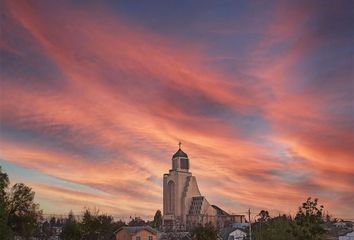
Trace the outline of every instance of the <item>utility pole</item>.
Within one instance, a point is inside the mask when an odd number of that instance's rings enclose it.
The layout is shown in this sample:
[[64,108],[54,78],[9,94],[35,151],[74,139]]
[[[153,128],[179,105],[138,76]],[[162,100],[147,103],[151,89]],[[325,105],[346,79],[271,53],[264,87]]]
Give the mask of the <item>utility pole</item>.
[[249,226],[249,239],[252,240],[252,236],[251,225],[251,212],[249,208],[248,212]]

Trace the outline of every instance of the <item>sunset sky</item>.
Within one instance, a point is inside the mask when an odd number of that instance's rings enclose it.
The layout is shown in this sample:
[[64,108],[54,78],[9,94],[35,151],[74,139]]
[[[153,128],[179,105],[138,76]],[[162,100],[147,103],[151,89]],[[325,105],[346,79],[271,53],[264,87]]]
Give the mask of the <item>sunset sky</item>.
[[42,1],[0,1],[1,18],[0,165],[9,175],[11,183],[23,182],[32,187],[36,194],[35,199],[46,213],[67,213],[71,209],[78,214],[85,207],[96,207],[115,216],[136,216],[149,217],[162,207],[162,177],[171,167],[171,157],[178,148],[178,140],[182,141],[182,149],[189,155],[192,173],[197,177],[200,190],[210,202],[232,213],[243,213],[250,208],[255,212],[267,208],[273,216],[280,213],[295,214],[298,206],[309,196],[318,197],[330,214],[343,218],[354,218],[354,187],[353,82],[354,26],[353,1],[184,1]]

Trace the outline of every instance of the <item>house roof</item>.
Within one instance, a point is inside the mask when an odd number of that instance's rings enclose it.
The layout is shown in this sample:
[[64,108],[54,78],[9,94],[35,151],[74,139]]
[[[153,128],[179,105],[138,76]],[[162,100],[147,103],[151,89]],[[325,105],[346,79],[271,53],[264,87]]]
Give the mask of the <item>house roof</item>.
[[130,235],[133,235],[139,232],[140,231],[145,230],[151,232],[151,233],[156,235],[157,233],[157,231],[156,230],[149,226],[136,226],[132,227],[130,226],[120,227],[117,231],[114,232],[117,233],[122,230],[126,230]]
[[162,233],[160,239],[163,240],[175,239],[184,240],[190,240],[192,239],[189,232],[170,232],[168,233]]

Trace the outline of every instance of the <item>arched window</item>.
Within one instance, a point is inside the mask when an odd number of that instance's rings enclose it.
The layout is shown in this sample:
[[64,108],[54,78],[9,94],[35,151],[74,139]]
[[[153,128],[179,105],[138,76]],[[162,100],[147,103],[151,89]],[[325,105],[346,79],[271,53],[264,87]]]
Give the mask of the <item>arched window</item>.
[[175,183],[173,181],[169,181],[168,184],[168,211],[171,213],[173,213],[175,209]]

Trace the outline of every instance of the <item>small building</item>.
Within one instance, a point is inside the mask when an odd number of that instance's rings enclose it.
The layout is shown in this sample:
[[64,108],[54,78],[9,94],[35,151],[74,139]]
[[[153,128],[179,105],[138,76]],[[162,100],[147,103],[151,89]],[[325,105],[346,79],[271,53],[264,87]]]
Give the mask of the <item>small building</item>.
[[245,229],[236,228],[232,227],[229,227],[221,229],[220,234],[221,239],[226,240],[242,240],[247,239],[247,234]]
[[347,226],[347,222],[343,221],[339,222],[334,223],[334,225],[338,228],[345,228]]
[[248,228],[250,224],[244,221],[245,222],[240,222],[232,224],[232,227],[236,229],[236,228],[244,230],[244,229]]
[[137,226],[133,227],[122,227],[118,229],[115,233],[115,240],[157,240],[157,231],[149,226]]
[[354,240],[354,232],[353,231],[349,233],[344,236],[340,236],[339,239],[340,240]]
[[239,229],[237,229],[235,230],[229,234],[228,239],[229,240],[242,240],[246,239],[247,235],[245,232]]

